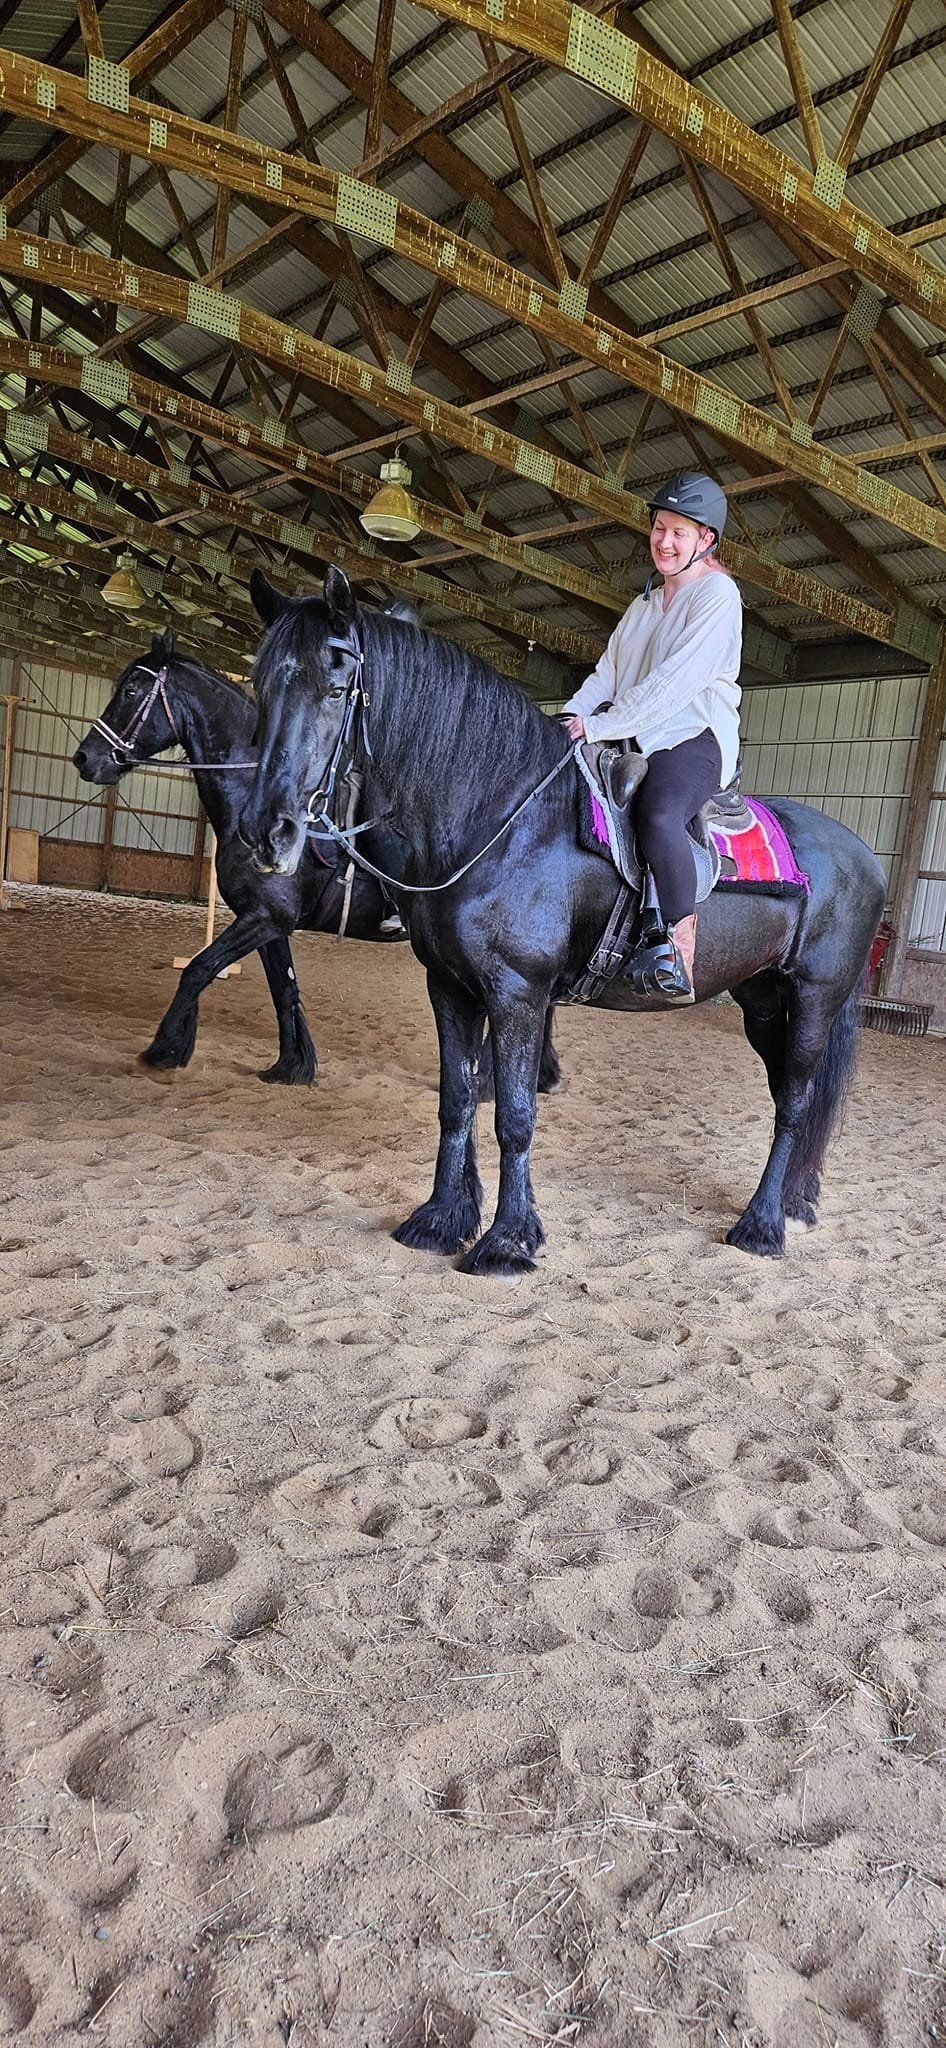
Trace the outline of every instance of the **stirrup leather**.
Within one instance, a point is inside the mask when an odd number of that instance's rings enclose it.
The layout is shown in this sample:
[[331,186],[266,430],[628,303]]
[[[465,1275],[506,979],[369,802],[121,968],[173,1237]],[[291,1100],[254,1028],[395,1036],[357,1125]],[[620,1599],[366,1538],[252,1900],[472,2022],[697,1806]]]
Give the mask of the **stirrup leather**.
[[624,970],[623,977],[640,1000],[666,1003],[687,1004],[696,1001],[693,985],[674,941],[673,927],[662,928],[657,926],[645,930],[635,951]]

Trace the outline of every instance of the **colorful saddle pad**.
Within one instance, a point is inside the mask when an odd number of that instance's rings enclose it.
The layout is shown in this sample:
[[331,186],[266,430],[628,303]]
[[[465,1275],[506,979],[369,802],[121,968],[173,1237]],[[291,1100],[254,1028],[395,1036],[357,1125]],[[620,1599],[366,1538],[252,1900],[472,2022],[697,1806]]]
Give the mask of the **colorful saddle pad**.
[[[738,888],[747,893],[778,895],[810,894],[809,877],[799,868],[784,829],[772,812],[760,800],[750,798],[745,801],[752,816],[752,826],[729,830],[721,819],[711,820],[710,831],[723,863],[718,888]],[[589,789],[590,831],[582,842],[610,858],[608,827],[603,809],[597,797]]]

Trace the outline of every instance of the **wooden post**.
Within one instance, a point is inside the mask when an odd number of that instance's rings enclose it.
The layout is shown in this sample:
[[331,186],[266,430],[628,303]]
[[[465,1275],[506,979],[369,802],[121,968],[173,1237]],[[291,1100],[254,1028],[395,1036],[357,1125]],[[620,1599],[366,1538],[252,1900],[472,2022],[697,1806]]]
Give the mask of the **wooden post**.
[[946,727],[946,642],[945,638],[938,659],[929,672],[914,772],[891,919],[895,933],[884,962],[883,995],[896,998],[901,990],[917,883],[928,822],[940,744]]
[[108,788],[104,810],[103,838],[101,847],[99,885],[100,891],[107,891],[110,880],[110,866],[114,834],[114,825],[117,806],[117,787],[113,785]]
[[217,892],[216,836],[211,834],[209,879],[204,943],[205,948],[213,944],[214,932]]
[[[21,699],[17,691],[3,695],[0,700],[6,707],[6,732],[3,757],[2,788],[0,792],[0,910],[12,907],[5,897],[8,826],[11,793],[16,711]],[[14,664],[14,682],[19,680],[19,662]]]
[[[216,836],[211,832],[210,837],[210,869],[204,940],[204,950],[213,943],[217,894],[216,849]],[[216,978],[221,979],[240,974],[241,968],[239,963],[234,963],[222,969]],[[190,956],[175,956],[172,964],[177,969],[182,969],[190,965]]]

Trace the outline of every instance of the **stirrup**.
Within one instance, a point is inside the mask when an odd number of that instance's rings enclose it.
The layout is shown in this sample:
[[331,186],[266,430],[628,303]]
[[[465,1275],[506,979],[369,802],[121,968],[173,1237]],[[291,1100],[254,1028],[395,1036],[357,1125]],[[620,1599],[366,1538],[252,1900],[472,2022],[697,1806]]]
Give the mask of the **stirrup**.
[[695,993],[691,979],[674,941],[673,927],[662,928],[656,927],[645,932],[638,947],[623,971],[623,977],[640,1000],[681,1006],[695,1003]]

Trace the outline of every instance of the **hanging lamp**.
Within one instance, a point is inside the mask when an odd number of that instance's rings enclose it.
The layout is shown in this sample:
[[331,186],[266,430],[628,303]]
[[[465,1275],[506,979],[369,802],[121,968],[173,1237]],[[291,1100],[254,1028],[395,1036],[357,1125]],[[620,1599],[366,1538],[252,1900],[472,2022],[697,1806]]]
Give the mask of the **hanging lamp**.
[[146,595],[136,575],[133,555],[126,551],[120,556],[115,570],[102,587],[101,596],[104,602],[111,607],[120,610],[138,610],[146,603]]
[[374,539],[391,542],[412,540],[420,530],[421,523],[415,502],[409,492],[413,474],[396,450],[394,457],[381,465],[381,485],[359,516],[362,527]]

